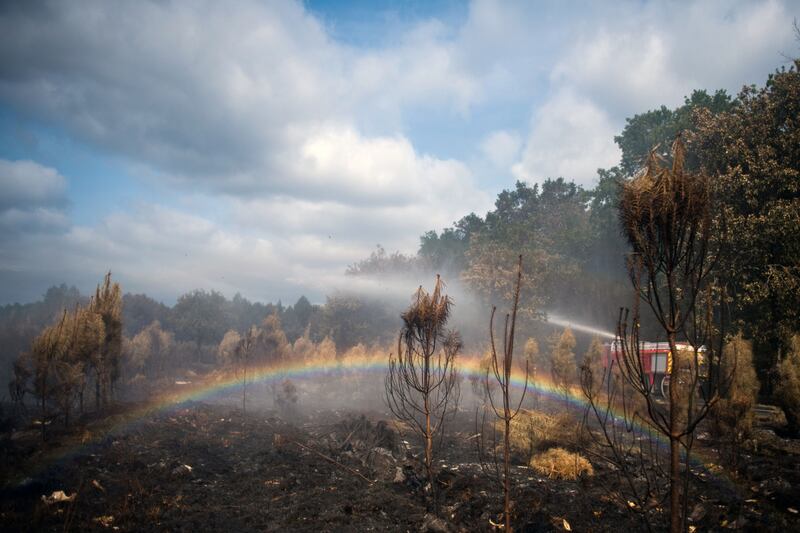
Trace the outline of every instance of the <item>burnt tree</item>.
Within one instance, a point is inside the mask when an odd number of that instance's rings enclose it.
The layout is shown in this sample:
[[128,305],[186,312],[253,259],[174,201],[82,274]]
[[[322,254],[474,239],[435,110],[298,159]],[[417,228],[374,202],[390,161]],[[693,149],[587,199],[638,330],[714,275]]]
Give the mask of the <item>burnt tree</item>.
[[426,475],[432,491],[434,510],[438,512],[433,464],[437,436],[441,437],[444,422],[457,408],[460,392],[455,365],[455,359],[462,346],[460,335],[446,328],[453,301],[443,293],[444,284],[438,275],[433,292],[429,294],[421,287],[417,290],[412,304],[401,316],[403,324],[398,339],[396,356],[390,356],[389,369],[385,379],[386,401],[393,414],[401,420],[409,424],[424,443],[424,466]]
[[[513,363],[514,339],[522,278],[522,255],[519,260],[512,306],[510,314],[506,314],[503,329],[502,352],[498,353],[494,330],[494,320],[496,308],[492,308],[490,320],[490,335],[491,357],[484,381],[485,391],[494,414],[504,427],[502,484],[504,499],[504,529],[508,532],[512,531],[510,514],[511,506],[510,452],[511,448],[510,442],[511,422],[518,414],[527,391],[529,368],[529,361],[525,361],[525,384],[518,401],[513,402],[511,395],[511,386]],[[500,398],[501,402],[496,402],[493,393],[491,385],[490,370],[493,379],[499,386]]]
[[[708,176],[701,172],[690,172],[685,169],[685,146],[679,135],[672,147],[672,162],[668,166],[653,149],[644,169],[622,187],[619,208],[622,227],[633,251],[629,259],[629,272],[637,300],[632,314],[621,310],[617,338],[619,368],[624,379],[644,400],[648,421],[669,440],[670,530],[676,532],[685,529],[688,483],[688,461],[695,429],[719,398],[719,392],[731,376],[721,376],[719,361],[722,339],[724,291],[713,277],[715,263],[719,257],[724,227],[712,215],[714,211]],[[667,372],[670,380],[667,408],[655,400],[652,385],[643,368],[639,330],[640,326],[639,301],[646,304],[669,343],[671,359]],[[682,474],[682,453],[686,467]]]

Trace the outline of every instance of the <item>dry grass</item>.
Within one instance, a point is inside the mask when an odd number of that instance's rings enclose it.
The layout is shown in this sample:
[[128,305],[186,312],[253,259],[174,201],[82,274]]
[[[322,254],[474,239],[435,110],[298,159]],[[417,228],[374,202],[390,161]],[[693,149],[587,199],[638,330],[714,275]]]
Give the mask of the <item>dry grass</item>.
[[722,379],[731,382],[723,386],[720,400],[712,406],[711,411],[712,428],[719,437],[727,437],[732,444],[736,445],[751,432],[754,419],[753,407],[756,403],[759,390],[759,383],[753,363],[752,344],[739,334],[724,346],[721,364],[721,371]]
[[780,364],[778,368],[779,380],[776,392],[776,398],[783,409],[788,422],[790,431],[800,435],[800,334],[796,334],[790,339],[791,347],[789,352]]
[[530,466],[539,474],[552,479],[574,480],[582,475],[591,476],[594,474],[592,464],[584,457],[577,453],[573,453],[561,448],[552,448],[544,452],[533,457],[530,462]]
[[[513,451],[532,456],[534,451],[544,449],[554,444],[566,444],[571,443],[575,440],[577,432],[577,425],[575,420],[568,414],[549,415],[540,411],[527,410],[523,409],[518,414],[511,422],[510,444]],[[503,431],[503,421],[498,421],[495,426],[500,438]]]

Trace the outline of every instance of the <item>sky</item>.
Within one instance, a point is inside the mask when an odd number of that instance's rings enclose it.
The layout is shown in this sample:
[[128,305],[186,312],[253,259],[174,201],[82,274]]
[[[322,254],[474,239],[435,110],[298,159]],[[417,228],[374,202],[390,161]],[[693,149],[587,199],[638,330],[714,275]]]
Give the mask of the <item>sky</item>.
[[181,294],[199,288],[266,301],[294,302],[302,293],[317,303],[343,283],[345,267],[368,256],[376,245],[414,255],[423,232],[445,228],[472,211],[482,216],[492,208],[496,193],[520,180],[533,183],[560,176],[592,188],[597,169],[614,166],[621,156],[612,138],[623,129],[626,117],[664,105],[675,108],[694,89],[739,91],[743,85],[760,84],[798,50],[791,21],[800,17],[800,1],[495,2],[490,0],[397,2],[379,1],[119,1],[0,2],[0,304],[35,301],[53,284],[68,283],[87,293],[109,269],[127,292],[146,293],[169,304]]

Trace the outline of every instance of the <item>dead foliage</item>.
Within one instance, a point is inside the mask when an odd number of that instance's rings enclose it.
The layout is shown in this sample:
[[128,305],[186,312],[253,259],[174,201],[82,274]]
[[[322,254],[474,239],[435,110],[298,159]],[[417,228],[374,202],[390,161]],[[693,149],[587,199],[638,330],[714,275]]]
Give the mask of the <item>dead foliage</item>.
[[739,334],[725,345],[721,365],[723,374],[732,376],[731,382],[711,411],[711,427],[717,437],[724,441],[722,447],[726,449],[722,456],[734,467],[738,462],[741,443],[751,434],[755,417],[753,409],[756,404],[759,390],[759,384],[753,363],[752,344]]
[[578,453],[570,452],[562,448],[552,448],[544,452],[536,455],[530,460],[530,466],[538,473],[551,479],[574,480],[582,476],[594,476],[594,470],[590,462],[584,457]]
[[779,380],[776,392],[776,396],[786,416],[790,432],[796,434],[800,434],[800,334],[796,334],[791,340],[791,347],[790,351],[782,362],[778,365],[778,372]]
[[[556,444],[564,444],[573,442],[577,433],[575,419],[567,413],[552,415],[539,411],[522,409],[516,417],[511,421],[510,430],[510,442],[512,450],[529,458],[537,451],[544,450]],[[502,421],[497,421],[496,426],[497,431],[503,431]]]

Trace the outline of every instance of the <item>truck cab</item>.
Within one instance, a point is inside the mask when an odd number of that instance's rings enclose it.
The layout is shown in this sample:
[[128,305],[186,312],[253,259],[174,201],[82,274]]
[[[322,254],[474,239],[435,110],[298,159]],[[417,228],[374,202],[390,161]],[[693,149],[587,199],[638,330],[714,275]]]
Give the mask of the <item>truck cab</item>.
[[[652,390],[663,397],[667,397],[672,373],[673,359],[668,342],[650,342],[644,341],[639,343],[639,353],[642,371],[649,383]],[[604,344],[604,353],[603,362],[605,368],[609,368],[612,363],[619,365],[622,357],[622,353],[618,340]],[[694,360],[694,349],[692,345],[685,343],[676,343],[676,349],[686,354],[682,360],[688,361],[688,366],[685,370],[689,370]],[[701,377],[703,374],[705,346],[698,348],[698,357],[701,367]]]

